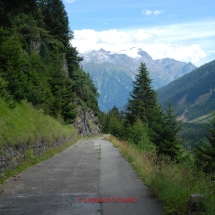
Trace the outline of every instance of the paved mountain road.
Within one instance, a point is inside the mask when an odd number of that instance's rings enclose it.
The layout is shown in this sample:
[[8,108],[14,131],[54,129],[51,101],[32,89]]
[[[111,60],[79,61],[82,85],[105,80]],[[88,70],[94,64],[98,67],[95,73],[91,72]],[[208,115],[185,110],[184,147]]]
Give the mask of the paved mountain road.
[[[148,188],[138,179],[136,174],[126,160],[122,158],[118,150],[111,143],[100,138],[88,140],[81,140],[76,144],[68,148],[64,151],[45,161],[32,167],[12,178],[4,185],[3,189],[6,190],[0,197],[0,215],[97,215],[101,214],[106,215],[162,215],[162,206],[160,202],[152,197]],[[94,200],[100,199],[104,203],[90,203]],[[122,202],[128,200],[133,202],[126,202]]]

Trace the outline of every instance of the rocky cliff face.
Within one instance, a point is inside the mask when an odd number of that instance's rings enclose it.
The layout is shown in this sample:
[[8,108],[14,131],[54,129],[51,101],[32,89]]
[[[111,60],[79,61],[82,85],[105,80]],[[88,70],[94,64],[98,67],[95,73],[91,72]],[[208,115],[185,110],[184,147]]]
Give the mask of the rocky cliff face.
[[99,122],[98,118],[94,115],[94,111],[90,108],[88,108],[86,112],[81,108],[79,108],[78,111],[78,115],[76,120],[74,124],[75,127],[80,135],[84,136],[93,135],[98,135],[100,133]]

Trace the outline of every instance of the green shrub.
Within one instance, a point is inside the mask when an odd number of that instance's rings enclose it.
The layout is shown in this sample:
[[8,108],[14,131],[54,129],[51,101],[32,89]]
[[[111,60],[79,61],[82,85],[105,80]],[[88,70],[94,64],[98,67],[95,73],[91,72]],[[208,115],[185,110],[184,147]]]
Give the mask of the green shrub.
[[141,120],[137,120],[130,128],[129,130],[129,134],[128,139],[129,139],[129,143],[137,145],[139,149],[145,150],[148,151],[155,150],[155,146],[149,139],[147,132],[147,127]]

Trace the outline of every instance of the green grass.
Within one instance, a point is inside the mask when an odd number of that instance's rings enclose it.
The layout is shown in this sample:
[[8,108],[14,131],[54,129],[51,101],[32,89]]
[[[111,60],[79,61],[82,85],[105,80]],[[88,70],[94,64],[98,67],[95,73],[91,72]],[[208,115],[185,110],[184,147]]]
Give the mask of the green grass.
[[64,138],[69,138],[73,137],[73,142],[66,143],[61,146],[51,147],[45,151],[42,155],[38,157],[34,155],[32,150],[27,150],[24,161],[17,165],[15,169],[9,170],[0,175],[0,184],[4,183],[7,178],[21,172],[27,168],[51,157],[55,154],[60,152],[75,142],[79,137],[76,131],[73,126],[69,125],[64,125],[55,119],[50,116],[44,114],[43,111],[35,109],[31,105],[24,101],[20,103],[16,104],[15,108],[9,108],[8,104],[1,99],[0,100],[0,154],[4,154],[6,148],[12,146],[20,146],[23,144],[33,145],[37,141],[44,141],[49,142],[50,146],[53,141],[63,137]]
[[163,215],[183,215],[187,214],[188,207],[190,195],[198,193],[204,195],[204,204],[206,211],[200,214],[203,215],[214,215],[215,209],[215,182],[210,180],[204,173],[196,171],[193,165],[191,160],[182,162],[178,164],[167,161],[169,160],[162,159],[157,165],[156,162],[157,158],[155,152],[144,151],[140,151],[138,148],[131,144],[121,141],[111,135],[109,138],[106,138],[114,144],[114,146],[119,148],[122,154],[131,164],[145,184],[150,187],[154,194],[156,196],[162,201],[164,205],[163,209]]
[[25,143],[30,144],[28,145],[34,144],[35,141],[40,140],[45,140],[50,143],[54,140],[59,139],[57,138],[64,137],[66,138],[77,135],[75,129],[70,125],[63,125],[55,119],[49,116],[44,114],[41,110],[37,110],[31,106],[31,105],[24,101],[19,104],[16,104],[16,108],[9,108],[7,104],[0,98],[0,149],[10,146],[21,145]]

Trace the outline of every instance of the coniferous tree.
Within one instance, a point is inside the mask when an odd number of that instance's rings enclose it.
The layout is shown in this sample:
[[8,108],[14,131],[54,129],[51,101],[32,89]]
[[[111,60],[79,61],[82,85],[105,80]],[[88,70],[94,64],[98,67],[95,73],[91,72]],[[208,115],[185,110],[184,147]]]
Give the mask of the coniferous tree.
[[69,48],[68,46],[67,49],[66,56],[68,67],[69,75],[73,80],[74,75],[74,71],[78,70],[80,66],[79,65],[80,61],[81,61],[84,59],[79,56],[78,57],[78,53],[77,49],[70,44]]
[[182,151],[182,142],[179,138],[178,133],[180,131],[181,127],[180,123],[176,120],[176,116],[175,111],[172,107],[171,103],[169,101],[166,108],[163,112],[159,106],[155,106],[155,107],[152,112],[149,125],[149,136],[152,142],[156,145],[157,149],[157,153],[158,155],[162,155],[169,156],[171,160],[177,160],[180,158]]
[[77,96],[84,102],[85,102],[87,106],[92,108],[95,112],[97,112],[99,111],[97,98],[98,100],[99,95],[96,88],[93,83],[89,74],[86,74],[83,70],[79,68],[79,69],[73,71],[72,79],[73,83],[73,89]]
[[46,113],[50,113],[50,107],[52,103],[53,99],[53,95],[52,95],[49,83],[49,78],[50,80],[49,74],[49,70],[47,64],[45,64],[39,55],[34,51],[32,51],[28,58],[28,66],[26,69],[25,73],[28,77],[29,84],[28,89],[26,93],[26,97],[29,102],[30,102],[35,106],[43,109]]
[[72,121],[76,116],[76,111],[75,107],[72,103],[75,95],[73,90],[72,89],[72,80],[68,77],[66,73],[63,69],[63,55],[56,50],[56,52],[52,54],[52,61],[50,67],[51,67],[50,72],[51,72],[50,76],[49,85],[50,83],[52,93],[54,98],[52,103],[51,112],[54,116],[58,117],[62,116],[64,120],[68,121],[70,116]]
[[167,107],[163,112],[158,104],[156,95],[155,91],[151,88],[151,84],[152,80],[150,78],[147,70],[145,64],[141,63],[139,70],[139,72],[136,77],[136,80],[133,82],[134,88],[131,94],[131,98],[128,101],[126,117],[131,126],[139,120],[146,125],[147,133],[150,139],[156,146],[158,155],[165,155],[170,156],[171,160],[175,160],[179,158],[181,153],[181,142],[178,138],[177,134],[180,129],[178,122],[176,121],[176,117],[170,103]]
[[51,61],[51,57],[50,52],[45,43],[43,42],[41,42],[40,47],[39,53],[43,62],[45,65],[49,65]]
[[18,14],[24,13],[27,14],[33,14],[35,13],[37,8],[36,5],[36,0],[1,0],[0,3],[0,26],[9,27],[11,27],[11,20]]
[[161,122],[162,127],[161,130],[161,135],[160,133],[161,138],[160,143],[157,144],[157,148],[159,156],[161,154],[169,156],[171,159],[172,160],[178,160],[180,157],[182,153],[182,142],[179,138],[178,133],[180,131],[181,127],[180,123],[176,120],[176,114],[174,113],[175,111],[172,107],[170,101],[167,105],[167,107],[164,112],[163,123]]
[[75,118],[76,118],[77,114],[76,106],[72,103],[74,100],[76,96],[75,97],[75,92],[73,92],[72,87],[73,87],[71,79],[70,79],[67,77],[66,76],[65,85],[61,94],[62,100],[61,115],[62,115],[65,122],[69,123],[73,123]]
[[1,61],[0,68],[0,73],[2,77],[7,83],[7,90],[11,96],[12,94],[15,99],[15,100],[19,101],[23,99],[26,99],[26,95],[27,89],[29,85],[28,78],[26,74],[24,69],[27,64],[26,56],[22,49],[22,45],[19,39],[16,35],[8,37],[7,37],[3,43],[1,44],[0,51],[0,57]]
[[149,77],[149,72],[148,72],[145,64],[143,63],[142,62],[139,68],[139,72],[136,76],[135,82],[134,80],[133,83],[133,90],[131,94],[130,93],[131,98],[128,100],[126,117],[129,123],[133,124],[138,119],[147,124],[149,123],[150,113],[151,115],[152,110],[156,104],[156,94],[154,90],[152,89],[151,84],[152,80]]
[[22,43],[22,48],[28,51],[29,54],[33,48],[32,45],[33,40],[35,42],[40,40],[40,32],[37,26],[37,22],[32,15],[24,14],[25,13],[20,13],[15,16],[11,22],[12,24],[12,30],[11,28],[12,34],[18,34],[19,37]]
[[200,168],[204,171],[209,174],[214,174],[215,170],[215,112],[213,112],[213,117],[211,121],[210,119],[211,126],[208,126],[207,128],[209,132],[209,134],[207,135],[205,135],[207,139],[207,142],[202,140],[200,140],[201,146],[195,145],[195,155],[194,153],[195,158],[195,162],[198,168]]
[[157,146],[159,146],[159,145],[165,138],[163,130],[165,122],[164,121],[164,114],[159,105],[156,105],[152,110],[148,127],[148,133],[151,141]]
[[124,118],[122,114],[117,107],[114,106],[108,113],[103,113],[102,120],[102,131],[105,133],[110,133],[117,137],[122,138],[124,137]]
[[143,123],[139,118],[129,129],[128,127],[128,132],[127,136],[129,143],[131,143],[137,145],[140,149],[147,150],[154,150],[156,149],[155,145],[151,142],[149,137],[148,134],[148,129],[145,123]]
[[1,70],[0,72],[0,98],[3,98],[7,103],[8,101],[8,103],[10,107],[14,107],[13,97],[12,97],[7,89],[7,83],[1,76]]
[[[45,26],[46,30],[48,30],[53,37],[63,45],[62,48],[64,47],[64,48],[68,46],[69,45],[69,41],[72,37],[72,34],[69,28],[69,23],[67,14],[65,10],[65,8],[61,0],[39,0],[38,3],[40,9],[44,18]],[[51,45],[54,45],[55,41],[51,41],[49,42],[53,44]]]

